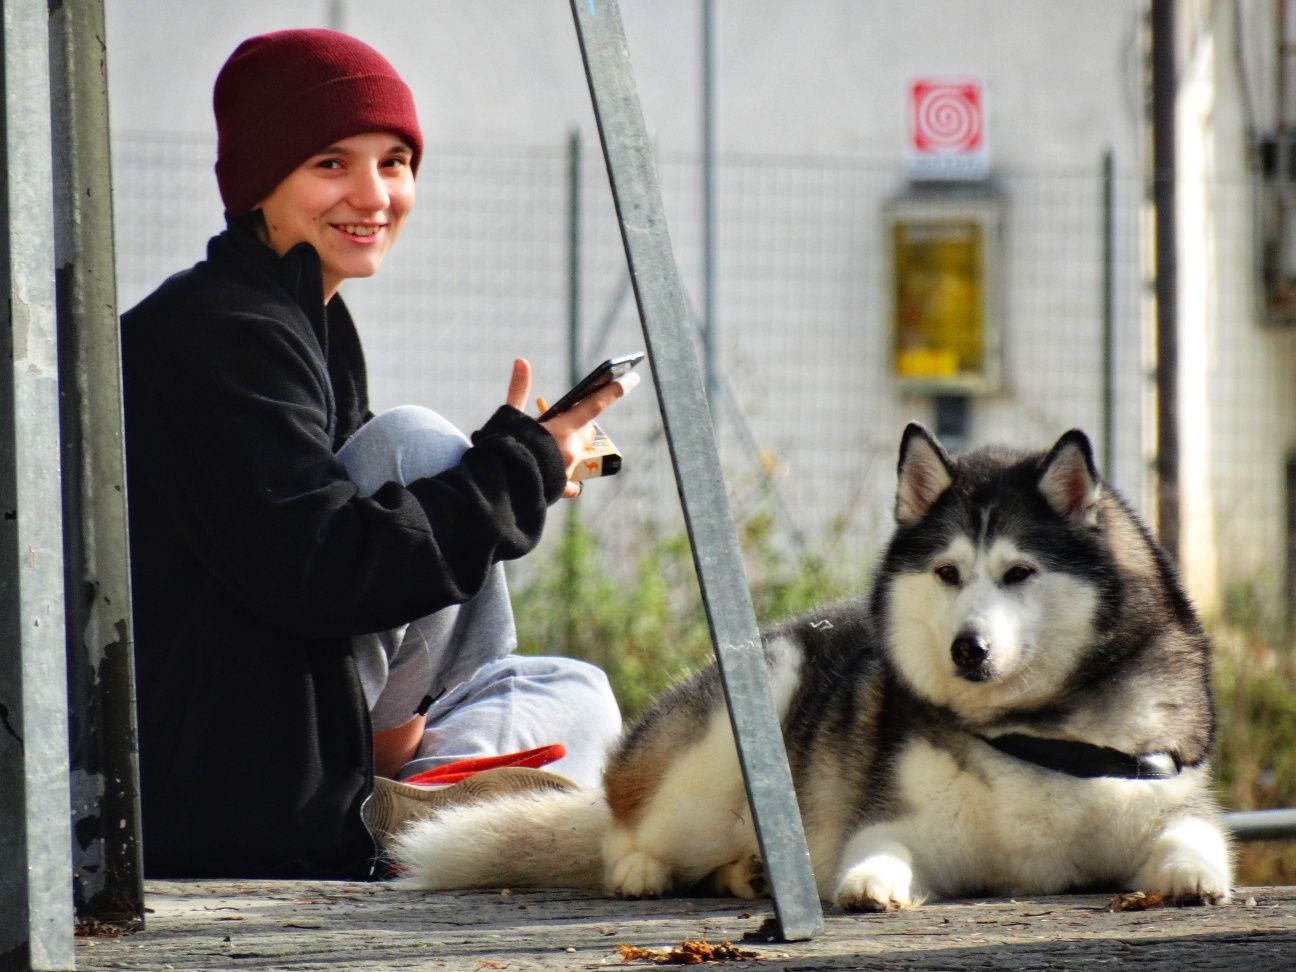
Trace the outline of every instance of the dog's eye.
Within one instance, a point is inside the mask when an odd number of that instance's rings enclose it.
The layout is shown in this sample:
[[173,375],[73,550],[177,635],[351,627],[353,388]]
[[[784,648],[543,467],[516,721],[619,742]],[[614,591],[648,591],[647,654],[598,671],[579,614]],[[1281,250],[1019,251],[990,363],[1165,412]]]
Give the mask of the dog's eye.
[[1035,575],[1036,571],[1033,567],[1023,564],[1018,564],[1009,568],[1003,576],[1003,585],[1014,585],[1021,584]]
[[960,579],[959,571],[954,565],[948,564],[943,564],[935,568],[934,574],[945,584],[951,586],[958,586]]

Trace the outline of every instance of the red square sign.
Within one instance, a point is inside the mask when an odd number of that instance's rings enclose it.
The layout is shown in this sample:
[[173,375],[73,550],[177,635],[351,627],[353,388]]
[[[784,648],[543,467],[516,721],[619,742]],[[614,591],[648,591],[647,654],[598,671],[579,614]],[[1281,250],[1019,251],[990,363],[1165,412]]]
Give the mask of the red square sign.
[[928,77],[911,81],[908,93],[908,151],[912,176],[931,178],[979,178],[987,174],[988,160],[982,85],[979,80],[962,78],[942,78]]

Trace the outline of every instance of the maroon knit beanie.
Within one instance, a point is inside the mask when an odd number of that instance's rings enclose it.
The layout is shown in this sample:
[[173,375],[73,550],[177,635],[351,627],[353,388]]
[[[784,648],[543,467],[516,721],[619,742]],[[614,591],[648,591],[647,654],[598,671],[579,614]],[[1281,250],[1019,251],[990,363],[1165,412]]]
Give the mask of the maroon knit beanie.
[[412,168],[416,173],[422,150],[422,139],[410,90],[383,56],[367,44],[340,32],[322,29],[294,29],[264,34],[244,40],[225,63],[216,80],[213,99],[218,135],[216,177],[228,215],[241,217],[261,202],[280,182],[311,155],[346,137],[373,132],[397,133],[413,150]]

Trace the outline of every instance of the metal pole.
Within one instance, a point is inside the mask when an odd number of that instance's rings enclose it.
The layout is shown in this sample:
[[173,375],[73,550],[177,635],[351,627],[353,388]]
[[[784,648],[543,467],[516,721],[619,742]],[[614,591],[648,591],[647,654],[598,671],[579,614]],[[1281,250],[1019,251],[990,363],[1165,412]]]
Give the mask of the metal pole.
[[[568,387],[574,386],[582,375],[581,328],[581,187],[582,149],[580,131],[574,128],[569,136],[567,157],[568,179],[568,219],[567,248],[568,270],[568,340],[567,353]],[[577,643],[577,626],[582,619],[576,546],[580,523],[580,504],[568,503],[564,521],[564,548],[562,557],[564,642],[568,647]]]
[[1175,563],[1181,559],[1180,532],[1177,280],[1176,181],[1176,94],[1177,90],[1175,18],[1175,0],[1152,0],[1151,19],[1153,190],[1155,213],[1155,246],[1157,435],[1156,466],[1158,485],[1157,525],[1160,542]]
[[74,969],[69,802],[63,537],[60,486],[59,385],[55,303],[48,22],[48,7],[44,0],[4,0],[3,7],[3,193],[0,197],[0,222],[5,238],[0,244],[0,360],[0,522],[0,781],[0,950],[0,967],[51,970]]
[[703,292],[702,343],[704,359],[705,389],[714,424],[718,427],[718,413],[720,394],[718,378],[718,327],[716,316],[715,279],[716,228],[715,221],[715,61],[716,55],[715,32],[715,0],[702,0],[702,234],[702,288]]
[[72,818],[77,838],[74,848],[74,893],[79,916],[137,927],[143,920],[143,893],[139,816],[121,388],[116,303],[104,17],[102,0],[58,4],[50,13],[55,220],[55,250],[62,409],[67,631],[70,705]]
[[1296,809],[1279,809],[1275,810],[1249,811],[1227,813],[1223,815],[1224,823],[1236,840],[1247,841],[1274,840],[1296,838]]
[[666,226],[657,177],[631,67],[618,5],[614,0],[570,0],[624,244],[700,584],[765,868],[769,877],[780,936],[790,940],[809,939],[824,927],[805,839],[763,659],[763,651],[722,478],[710,414],[693,345],[692,328]]
[[581,328],[581,270],[580,261],[581,239],[581,186],[582,152],[581,136],[578,129],[573,129],[569,136],[567,157],[568,183],[568,337],[567,359],[569,387],[575,385],[582,375]]
[[1109,482],[1114,479],[1115,431],[1114,410],[1115,388],[1114,372],[1115,362],[1114,333],[1115,309],[1114,166],[1112,149],[1108,148],[1102,155],[1102,320],[1103,456],[1103,475]]
[[345,9],[344,0],[329,0],[326,15],[326,26],[331,29],[339,31],[345,30]]

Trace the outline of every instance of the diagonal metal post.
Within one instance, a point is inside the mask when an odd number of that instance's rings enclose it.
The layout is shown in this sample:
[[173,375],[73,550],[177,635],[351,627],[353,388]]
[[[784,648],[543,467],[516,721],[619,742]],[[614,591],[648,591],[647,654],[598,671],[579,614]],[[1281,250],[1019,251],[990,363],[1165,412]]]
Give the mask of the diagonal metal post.
[[658,181],[631,68],[618,5],[614,0],[570,0],[649,356],[707,615],[779,927],[778,935],[787,940],[807,940],[823,929],[823,919],[764,662],[763,652],[720,469],[711,418],[692,341],[693,330],[668,235]]
[[60,474],[59,391],[55,303],[49,66],[47,32],[48,6],[45,0],[4,0],[3,4],[0,147],[3,190],[0,194],[0,417],[0,781],[0,968],[52,970],[74,968],[64,606],[64,571]]

